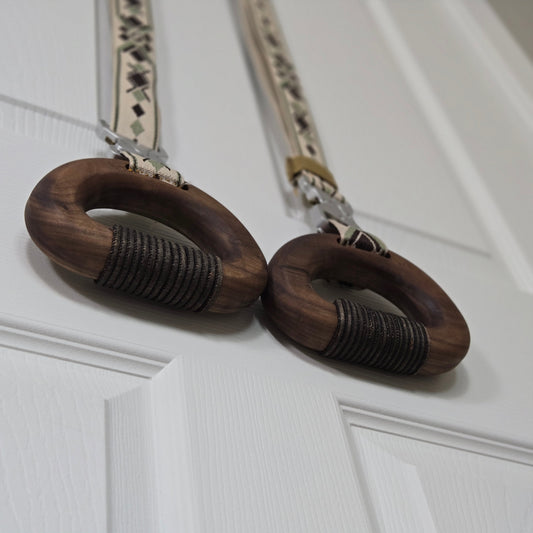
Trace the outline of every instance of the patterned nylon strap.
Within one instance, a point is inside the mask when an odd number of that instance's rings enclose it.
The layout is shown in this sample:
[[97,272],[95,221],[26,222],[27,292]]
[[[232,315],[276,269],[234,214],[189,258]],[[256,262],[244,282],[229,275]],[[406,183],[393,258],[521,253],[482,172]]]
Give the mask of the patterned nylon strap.
[[113,97],[110,127],[115,133],[140,145],[155,150],[159,147],[159,113],[156,97],[156,70],[151,9],[149,0],[110,0],[110,8],[113,49]]
[[[386,246],[381,240],[358,227],[351,215],[352,208],[338,189],[336,181],[326,166],[324,153],[319,138],[316,126],[299,80],[276,14],[269,0],[239,0],[243,22],[242,26],[249,56],[254,67],[254,72],[259,82],[277,113],[288,145],[287,172],[289,180],[303,191],[311,205],[320,210],[318,226],[320,231],[337,231],[341,237],[341,244],[355,247],[383,255],[388,253]],[[303,186],[299,180],[303,178]],[[333,215],[334,211],[341,215]]]
[[316,127],[306,100],[276,14],[270,2],[265,0],[241,0],[241,9],[246,21],[245,29],[249,43],[248,50],[256,67],[256,72],[264,86],[269,88],[268,94],[277,110],[283,125],[284,132],[290,147],[291,155],[308,157],[314,159],[320,166],[325,166],[325,159]]

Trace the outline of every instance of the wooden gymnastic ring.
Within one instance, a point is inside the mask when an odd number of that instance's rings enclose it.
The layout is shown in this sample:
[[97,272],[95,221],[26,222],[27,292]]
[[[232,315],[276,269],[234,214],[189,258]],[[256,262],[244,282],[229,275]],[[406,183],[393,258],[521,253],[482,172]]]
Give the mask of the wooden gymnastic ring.
[[[125,284],[130,290],[133,282],[141,284],[140,273],[116,273],[118,263],[131,260],[133,255],[144,253],[144,259],[136,267],[149,270],[154,279],[152,286],[164,273],[166,286],[155,289],[168,292],[167,301],[176,301],[180,292],[191,292],[191,283],[196,285],[194,290],[203,291],[203,304],[194,294],[188,294],[186,299],[197,303],[185,308],[223,313],[235,311],[254,302],[262,292],[267,278],[265,259],[257,244],[242,224],[222,205],[199,189],[189,184],[180,188],[128,170],[126,161],[118,159],[85,159],[64,164],[52,171],[37,184],[27,203],[25,213],[26,225],[30,235],[39,248],[54,261],[64,267],[83,276],[98,280],[105,269],[115,268],[115,272],[105,274],[114,280],[111,284]],[[150,236],[108,228],[87,215],[86,211],[97,208],[113,208],[142,215],[176,229],[198,245],[202,252],[192,247],[176,245]],[[190,269],[184,280],[187,287],[172,287],[173,279],[169,269],[180,263]],[[121,246],[130,257],[111,257]],[[137,235],[138,244],[133,245],[127,241],[130,235]],[[161,251],[161,257],[154,258],[154,249]],[[117,245],[118,233],[125,242]],[[195,265],[201,265],[201,272],[194,272]]]
[[[387,257],[340,244],[338,236],[331,234],[314,234],[297,238],[284,245],[269,263],[269,279],[262,299],[267,312],[277,326],[294,341],[327,357],[375,367],[399,374],[439,374],[454,368],[466,355],[470,340],[468,328],[462,315],[444,291],[425,273],[399,255],[392,253]],[[349,283],[360,289],[368,288],[383,296],[398,307],[407,318],[370,309],[343,299],[331,303],[319,296],[310,284],[315,279],[335,280]]]

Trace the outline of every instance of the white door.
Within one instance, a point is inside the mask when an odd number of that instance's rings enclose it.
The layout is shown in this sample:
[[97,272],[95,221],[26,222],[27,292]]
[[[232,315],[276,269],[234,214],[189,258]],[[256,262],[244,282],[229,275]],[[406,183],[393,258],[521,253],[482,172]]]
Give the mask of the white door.
[[[533,193],[533,66],[483,0],[275,2],[321,133],[330,165],[363,226],[382,237],[390,247],[422,267],[448,291],[468,321],[473,339],[469,354],[457,369],[438,378],[401,378],[327,362],[299,350],[271,328],[259,304],[235,316],[206,316],[172,312],[102,291],[51,264],[31,242],[23,224],[24,204],[35,183],[48,171],[66,161],[103,153],[92,129],[97,117],[94,4],[81,1],[8,1],[1,19],[0,152],[2,158],[0,368],[0,532],[264,532],[463,531],[524,532],[533,530],[533,418],[531,325],[533,321],[533,247],[530,234]],[[228,207],[247,225],[269,259],[286,240],[310,231],[302,220],[292,215],[267,147],[258,110],[227,2],[154,2],[164,142],[173,166]]]

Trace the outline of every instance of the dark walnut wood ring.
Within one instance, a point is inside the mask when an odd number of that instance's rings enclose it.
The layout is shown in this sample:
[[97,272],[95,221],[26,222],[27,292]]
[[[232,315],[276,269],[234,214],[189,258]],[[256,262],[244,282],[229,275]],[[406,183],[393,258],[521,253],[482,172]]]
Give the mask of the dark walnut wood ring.
[[[116,288],[182,309],[205,310],[222,313],[235,311],[251,304],[259,297],[266,283],[266,262],[257,244],[241,223],[221,204],[194,186],[176,187],[153,178],[129,171],[125,161],[117,159],[88,159],[68,163],[52,171],[38,183],[27,202],[25,214],[26,225],[31,237],[43,252],[61,266],[104,285]],[[142,215],[176,229],[200,247],[184,246],[124,227],[108,228],[87,215],[86,211],[97,208],[113,208]]]
[[[393,252],[387,257],[339,244],[337,236],[332,234],[316,234],[300,237],[284,245],[275,255],[269,264],[269,280],[263,298],[265,309],[276,325],[294,341],[327,357],[382,369],[398,374],[439,374],[454,368],[466,355],[470,340],[468,328],[462,315],[444,291],[428,276],[414,265]],[[316,279],[336,280],[348,283],[359,289],[370,289],[386,298],[400,309],[406,317],[371,309],[344,299],[339,299],[332,303],[318,295],[310,283]]]

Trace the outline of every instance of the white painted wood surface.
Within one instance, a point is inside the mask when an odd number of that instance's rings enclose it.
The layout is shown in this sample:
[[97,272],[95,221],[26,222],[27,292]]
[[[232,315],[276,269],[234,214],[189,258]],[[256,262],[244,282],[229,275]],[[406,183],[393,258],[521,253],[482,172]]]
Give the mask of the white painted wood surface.
[[[317,121],[331,168],[356,209],[359,222],[435,277],[454,298],[470,325],[473,345],[465,361],[453,373],[433,379],[399,378],[325,362],[297,349],[270,329],[259,304],[237,316],[221,317],[175,313],[101,291],[52,265],[28,239],[22,216],[26,198],[40,177],[62,162],[103,153],[92,129],[97,117],[94,5],[63,0],[42,4],[31,0],[6,4],[1,27],[0,132],[3,178],[1,221],[3,298],[0,310],[0,531],[228,531],[530,531],[533,527],[533,408],[530,327],[533,317],[533,247],[531,243],[533,68],[485,2],[374,0],[276,3]],[[227,2],[161,2],[154,3],[164,143],[174,166],[241,217],[269,259],[282,243],[309,230],[301,218],[291,217],[271,157]]]
[[106,495],[108,450],[106,444],[110,426],[106,421],[105,399],[140,384],[144,379],[88,366],[82,366],[34,353],[3,347],[0,352],[0,491],[0,530],[5,532],[30,531],[54,532],[65,531],[105,531],[107,500]]

